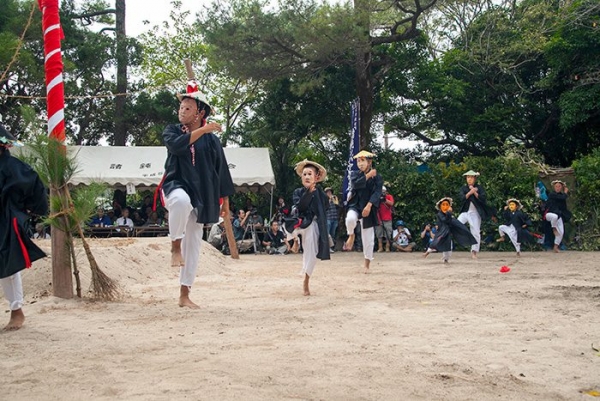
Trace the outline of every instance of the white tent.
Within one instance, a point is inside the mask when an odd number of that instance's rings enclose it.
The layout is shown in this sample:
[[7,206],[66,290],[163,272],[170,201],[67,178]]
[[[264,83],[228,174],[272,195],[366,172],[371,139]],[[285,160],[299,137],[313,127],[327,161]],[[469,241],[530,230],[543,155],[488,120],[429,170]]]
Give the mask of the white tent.
[[[167,155],[166,147],[67,146],[68,152],[76,159],[78,170],[69,183],[73,185],[87,185],[93,182],[101,182],[113,187],[125,187],[130,183],[139,189],[149,188],[158,185],[164,173],[164,165]],[[243,192],[251,191],[271,194],[276,183],[267,148],[224,148],[225,153],[236,190]]]

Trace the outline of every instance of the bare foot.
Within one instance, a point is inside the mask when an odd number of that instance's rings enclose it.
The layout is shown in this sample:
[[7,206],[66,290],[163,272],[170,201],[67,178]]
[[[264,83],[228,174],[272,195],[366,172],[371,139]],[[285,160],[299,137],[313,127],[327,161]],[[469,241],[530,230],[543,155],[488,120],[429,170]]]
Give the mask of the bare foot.
[[519,253],[518,251],[516,254],[517,257],[520,257],[521,255],[520,251]]
[[309,283],[310,276],[307,274],[305,274],[305,278],[303,284],[304,296],[310,296]]
[[368,274],[369,273],[370,261],[371,260],[365,259],[364,268],[364,274]]
[[553,249],[554,253],[560,253],[559,247],[560,246],[555,244]]
[[504,242],[505,240],[504,236],[499,236],[501,237],[497,239],[496,242]]
[[478,257],[477,258],[477,253],[476,251],[472,251],[472,259],[477,259]]
[[346,251],[352,251],[355,238],[355,236],[354,234],[350,234],[348,238],[343,247],[343,250]]
[[298,253],[299,249],[299,241],[295,240],[294,239],[294,243],[291,249],[292,252],[296,254]]
[[181,251],[181,239],[176,239],[178,240],[172,241],[171,254],[171,266],[176,267],[182,266],[184,264],[184,260]]
[[180,289],[180,293],[179,304],[180,307],[187,307],[193,309],[199,309],[200,307],[196,304],[190,300],[189,296],[190,290],[190,288],[182,285]]
[[427,258],[429,256],[430,252],[429,251],[425,251],[427,252],[423,253],[422,257],[425,258]]
[[15,331],[20,329],[23,325],[25,320],[25,316],[21,308],[17,310],[11,311],[11,314],[10,319],[8,323],[3,329],[3,331]]

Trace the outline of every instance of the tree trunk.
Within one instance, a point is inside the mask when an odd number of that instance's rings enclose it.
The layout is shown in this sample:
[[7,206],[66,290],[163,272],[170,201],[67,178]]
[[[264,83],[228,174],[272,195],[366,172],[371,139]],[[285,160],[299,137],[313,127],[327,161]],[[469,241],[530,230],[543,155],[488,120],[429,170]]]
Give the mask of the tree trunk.
[[[71,262],[69,245],[68,240],[68,235],[66,232],[54,227],[51,234],[52,252],[52,283],[53,295],[60,298],[67,299],[73,298],[73,284],[71,272]],[[51,197],[56,196],[60,196],[63,201],[61,204],[64,204],[65,196],[61,189],[57,190],[51,188]],[[60,210],[51,210],[54,213],[60,212]]]
[[356,50],[355,69],[356,67],[356,90],[360,100],[360,123],[359,127],[360,137],[360,149],[366,149],[370,146],[372,137],[370,132],[372,115],[373,113],[374,89],[372,73],[372,55],[370,39],[370,13],[367,0],[354,0],[354,7],[358,23],[363,29],[364,34],[363,39],[363,43],[358,46]]
[[117,69],[117,76],[116,91],[117,95],[115,101],[115,112],[114,116],[115,122],[113,146],[125,146],[127,138],[127,132],[125,110],[127,98],[124,94],[127,92],[127,70],[128,66],[127,43],[125,24],[126,7],[125,0],[116,0],[116,47]]

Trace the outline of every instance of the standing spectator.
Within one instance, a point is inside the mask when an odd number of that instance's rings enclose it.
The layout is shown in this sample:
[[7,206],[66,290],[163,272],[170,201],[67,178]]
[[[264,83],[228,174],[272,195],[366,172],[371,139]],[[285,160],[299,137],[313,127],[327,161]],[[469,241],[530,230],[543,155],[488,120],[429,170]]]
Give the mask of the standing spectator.
[[337,229],[339,221],[338,210],[340,206],[337,196],[333,194],[332,188],[328,187],[324,190],[328,198],[327,219],[327,225],[328,233],[334,245],[330,248],[330,252],[334,253],[335,242],[337,237]]
[[348,209],[346,217],[346,230],[349,235],[343,250],[352,251],[355,237],[354,231],[359,221],[361,222],[361,236],[364,258],[364,272],[368,273],[370,267],[370,263],[373,259],[374,241],[374,227],[377,226],[377,209],[379,205],[383,183],[381,177],[372,166],[374,154],[367,151],[363,150],[354,156],[357,161],[357,165],[360,171],[352,171],[350,178],[350,197],[347,205]]
[[266,249],[268,254],[284,254],[288,253],[290,249],[289,244],[285,239],[284,233],[280,230],[278,221],[273,220],[271,224],[269,231],[265,235],[262,244]]
[[277,213],[281,215],[283,217],[288,217],[290,213],[290,208],[287,206],[283,197],[279,197],[278,199],[277,208]]
[[113,224],[112,220],[106,215],[105,216],[104,209],[100,207],[97,210],[97,214],[92,219],[89,224],[89,226],[96,227],[105,227],[112,226]]
[[476,182],[481,173],[470,170],[462,175],[466,177],[467,184],[460,188],[460,197],[462,204],[458,220],[463,224],[468,224],[471,233],[477,242],[471,246],[472,259],[476,259],[477,255],[480,250],[481,236],[481,223],[483,219],[487,219],[494,216],[494,210],[486,204],[487,197],[484,188]]
[[393,229],[392,224],[394,200],[393,196],[387,193],[387,188],[382,185],[382,193],[377,214],[378,218],[378,225],[376,228],[376,235],[378,239],[378,252],[383,252],[383,239],[386,242],[385,251],[390,252],[390,242],[392,242],[392,231]]
[[408,252],[412,252],[416,244],[416,243],[412,241],[412,237],[410,231],[405,227],[405,223],[401,220],[396,222],[396,228],[393,232],[393,241],[392,246],[395,251]]
[[554,240],[554,252],[556,253],[560,252],[559,248],[564,235],[564,222],[569,222],[572,216],[571,212],[567,208],[566,201],[569,195],[569,190],[564,182],[559,180],[554,180],[551,184],[554,191],[548,192],[548,199],[546,206],[547,211],[545,215],[545,219],[550,222],[555,239]]
[[20,142],[0,124],[0,252],[0,285],[9,304],[10,314],[9,322],[3,330],[18,330],[23,326],[25,319],[23,308],[24,300],[21,270],[31,267],[31,263],[47,255],[26,235],[27,229],[28,214],[46,215],[48,211],[48,203],[46,191],[37,173],[28,165],[10,154],[9,148],[16,145],[21,146]]
[[180,102],[178,114],[180,124],[168,125],[163,132],[163,138],[167,151],[162,189],[169,214],[169,235],[171,239],[171,265],[180,267],[179,285],[180,283],[179,307],[199,308],[189,297],[198,269],[203,233],[203,225],[216,223],[220,215],[226,217],[229,209],[229,198],[235,191],[225,154],[219,139],[213,132],[221,130],[221,126],[213,121],[207,123],[206,119],[212,112],[212,108],[200,92],[178,94]]

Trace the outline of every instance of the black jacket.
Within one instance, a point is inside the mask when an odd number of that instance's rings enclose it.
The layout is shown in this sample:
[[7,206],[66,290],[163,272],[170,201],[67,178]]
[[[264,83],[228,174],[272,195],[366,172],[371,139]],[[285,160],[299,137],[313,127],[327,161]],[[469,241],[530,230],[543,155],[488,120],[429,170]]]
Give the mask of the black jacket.
[[[352,190],[350,199],[347,205],[347,209],[357,211],[359,215],[363,220],[362,226],[365,228],[370,228],[378,225],[377,211],[382,193],[383,180],[381,176],[378,174],[371,179],[366,179],[365,173],[361,171],[352,171],[350,177],[350,183]],[[369,216],[365,217],[362,217],[362,212],[369,201],[373,204]]]
[[[327,228],[327,223],[326,210],[328,206],[328,198],[321,188],[317,187],[315,191],[311,193],[306,188],[302,187],[294,190],[293,195],[293,200],[294,204],[292,214],[297,213],[297,218],[302,219],[303,224],[300,227],[305,227],[311,224],[317,224],[319,231],[318,249],[317,258],[324,260],[330,260],[330,255],[329,240]],[[316,221],[313,219],[316,215]],[[285,228],[290,232],[289,228]]]
[[0,278],[8,277],[26,268],[30,268],[32,262],[47,256],[44,252],[32,242],[28,235],[29,215],[31,213],[42,216],[48,214],[48,201],[46,191],[38,175],[30,166],[16,158],[11,156],[7,149],[0,156]]
[[429,246],[429,248],[439,251],[452,251],[452,239],[466,247],[476,244],[477,240],[473,236],[468,228],[454,217],[450,211],[445,213],[438,211],[436,215],[438,228],[433,241]]
[[517,242],[520,243],[531,242],[535,242],[535,238],[531,234],[527,228],[523,228],[523,224],[528,227],[532,225],[532,223],[530,219],[523,211],[519,210],[512,212],[509,210],[504,210],[502,215],[505,225],[509,226],[512,225],[515,229],[517,233]]
[[474,204],[482,220],[485,220],[490,218],[496,214],[494,208],[487,205],[487,196],[485,190],[478,184],[473,185],[478,188],[478,197],[472,195],[467,198],[466,195],[470,190],[469,186],[467,185],[462,186],[460,190],[459,196],[462,202],[460,213],[468,212],[471,203]]
[[181,124],[167,126],[163,133],[163,139],[168,151],[165,167],[165,175],[162,187],[166,196],[176,188],[183,188],[190,197],[192,205],[198,213],[197,223],[217,223],[220,211],[219,198],[233,195],[235,191],[228,165],[222,146],[217,136],[211,133],[203,135],[191,145],[189,144],[190,134],[183,132]]
[[556,214],[566,222],[570,221],[572,216],[571,212],[567,209],[567,205],[566,201],[569,195],[562,192],[549,192],[548,195],[548,200],[546,203],[546,211],[552,213]]

